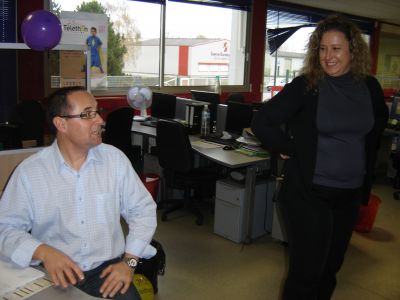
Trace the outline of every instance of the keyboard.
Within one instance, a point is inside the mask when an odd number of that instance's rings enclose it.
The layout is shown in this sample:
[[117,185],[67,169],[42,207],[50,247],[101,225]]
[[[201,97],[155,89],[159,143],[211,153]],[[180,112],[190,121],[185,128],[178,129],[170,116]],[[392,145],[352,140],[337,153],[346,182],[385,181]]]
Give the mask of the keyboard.
[[211,136],[206,136],[205,138],[204,136],[204,140],[210,142],[222,145],[232,146],[234,148],[238,148],[240,145],[241,144],[234,139],[222,139],[217,137]]

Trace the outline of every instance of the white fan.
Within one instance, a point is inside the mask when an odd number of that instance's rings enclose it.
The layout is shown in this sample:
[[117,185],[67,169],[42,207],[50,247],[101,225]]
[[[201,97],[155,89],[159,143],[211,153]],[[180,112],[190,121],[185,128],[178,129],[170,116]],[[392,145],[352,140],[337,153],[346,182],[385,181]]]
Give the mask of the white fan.
[[152,91],[147,87],[133,87],[128,90],[127,99],[129,105],[133,108],[137,110],[140,110],[140,115],[138,116],[134,116],[134,120],[138,121],[142,121],[148,119],[147,110],[151,105],[152,101]]

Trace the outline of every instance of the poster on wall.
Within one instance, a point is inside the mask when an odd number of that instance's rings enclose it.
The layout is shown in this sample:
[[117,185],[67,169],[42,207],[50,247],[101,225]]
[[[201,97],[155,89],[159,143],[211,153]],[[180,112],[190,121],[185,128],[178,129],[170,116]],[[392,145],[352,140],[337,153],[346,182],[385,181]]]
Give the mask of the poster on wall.
[[[60,43],[74,45],[86,45],[90,51],[90,81],[92,89],[99,89],[107,87],[107,57],[108,29],[107,16],[103,14],[99,14],[82,12],[76,12],[62,11],[60,17],[63,31],[62,38]],[[60,80],[61,86],[82,85],[84,83],[86,68],[86,59],[83,51],[61,51],[60,56]]]

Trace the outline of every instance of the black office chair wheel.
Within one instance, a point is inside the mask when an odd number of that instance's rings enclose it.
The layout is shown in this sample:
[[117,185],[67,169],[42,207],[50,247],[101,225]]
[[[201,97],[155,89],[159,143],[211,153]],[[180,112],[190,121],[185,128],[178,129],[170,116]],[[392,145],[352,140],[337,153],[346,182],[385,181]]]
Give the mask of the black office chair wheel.
[[197,217],[196,221],[196,225],[200,226],[203,225],[203,218],[204,217],[201,216]]
[[393,198],[396,200],[400,200],[400,191],[397,191],[393,193]]

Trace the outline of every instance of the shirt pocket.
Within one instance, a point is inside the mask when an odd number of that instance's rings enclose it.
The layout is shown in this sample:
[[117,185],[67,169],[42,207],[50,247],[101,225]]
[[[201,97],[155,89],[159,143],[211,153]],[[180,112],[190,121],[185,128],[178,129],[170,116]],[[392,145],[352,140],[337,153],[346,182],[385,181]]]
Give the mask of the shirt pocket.
[[117,215],[116,201],[115,196],[113,193],[104,193],[100,194],[96,194],[96,218],[98,222],[102,224],[106,224],[111,222],[115,220],[115,216]]

